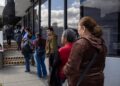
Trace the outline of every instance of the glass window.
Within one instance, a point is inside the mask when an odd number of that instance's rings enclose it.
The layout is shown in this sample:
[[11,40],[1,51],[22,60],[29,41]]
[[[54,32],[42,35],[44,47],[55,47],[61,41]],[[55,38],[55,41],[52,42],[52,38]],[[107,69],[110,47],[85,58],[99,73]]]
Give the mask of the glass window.
[[68,14],[68,28],[70,28],[77,29],[77,25],[80,18],[80,2],[79,1],[81,0],[68,0],[68,10],[67,8]]
[[37,3],[34,8],[34,27],[35,33],[38,32],[39,32],[39,5]]
[[90,16],[92,17],[102,26],[104,34],[103,37],[105,40],[108,50],[108,55],[111,56],[119,56],[120,54],[120,38],[119,40],[120,35],[119,24],[120,18],[119,20],[120,10],[119,5],[120,1],[118,0],[114,0],[114,3],[110,3],[113,1],[111,0],[104,0],[106,1],[100,0],[96,1],[92,0],[85,0],[87,1],[83,0],[85,1],[82,3],[84,7],[84,16]]
[[5,6],[5,0],[0,0],[0,6]]
[[41,23],[42,31],[42,35],[45,39],[47,37],[46,30],[48,27],[48,0],[42,4],[41,7]]
[[29,20],[30,28],[34,27],[33,26],[33,19],[32,8],[31,10],[30,8],[29,13],[30,19],[29,17],[30,22]]
[[60,43],[61,39],[60,41],[61,38],[61,35],[63,31],[64,23],[64,0],[51,0],[51,23],[54,29],[54,30],[58,37],[58,45],[60,45],[61,41]]
[[41,6],[41,26],[44,27],[48,27],[48,1],[44,2]]

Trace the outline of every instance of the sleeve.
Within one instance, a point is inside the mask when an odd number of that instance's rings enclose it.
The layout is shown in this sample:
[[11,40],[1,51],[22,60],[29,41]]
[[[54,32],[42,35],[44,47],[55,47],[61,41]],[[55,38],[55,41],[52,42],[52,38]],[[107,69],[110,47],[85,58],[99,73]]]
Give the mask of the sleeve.
[[55,51],[57,47],[56,48],[57,44],[57,38],[55,37],[54,36],[51,42],[51,53],[55,53],[53,52]]
[[84,46],[85,48],[84,43],[80,43],[80,41],[78,44],[78,42],[74,44],[72,48],[70,56],[67,63],[66,64],[63,69],[64,73],[66,76],[78,74],[80,71],[80,66],[84,52],[85,52],[85,50]]

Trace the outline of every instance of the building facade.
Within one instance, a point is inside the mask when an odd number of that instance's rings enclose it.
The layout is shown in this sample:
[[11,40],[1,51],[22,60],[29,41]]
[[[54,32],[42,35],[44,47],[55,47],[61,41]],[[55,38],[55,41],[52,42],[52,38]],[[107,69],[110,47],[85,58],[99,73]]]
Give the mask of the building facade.
[[[108,47],[108,56],[120,56],[120,24],[119,26],[120,20],[120,7],[117,3],[120,1],[118,0],[116,0],[115,5],[115,11],[106,12],[109,11],[109,7],[108,5],[108,9],[104,4],[105,3],[110,3],[108,2],[113,0],[110,0],[105,2],[102,0],[100,2],[95,2],[94,4],[91,2],[95,0],[83,0],[85,1],[81,3],[80,0],[29,0],[30,4],[26,10],[24,16],[22,16],[22,20],[21,21],[23,26],[26,27],[31,27],[33,32],[33,33],[40,32],[46,39],[46,29],[51,26],[53,26],[54,29],[58,36],[58,43],[60,46],[60,38],[62,33],[64,29],[68,29],[70,28],[77,29],[77,25],[80,18],[84,16],[90,16],[92,17],[102,26],[104,34],[103,37],[105,39],[107,47]],[[102,5],[104,6],[99,6],[99,5],[98,3],[102,3],[100,5]],[[109,5],[112,6],[114,7],[114,5]]]

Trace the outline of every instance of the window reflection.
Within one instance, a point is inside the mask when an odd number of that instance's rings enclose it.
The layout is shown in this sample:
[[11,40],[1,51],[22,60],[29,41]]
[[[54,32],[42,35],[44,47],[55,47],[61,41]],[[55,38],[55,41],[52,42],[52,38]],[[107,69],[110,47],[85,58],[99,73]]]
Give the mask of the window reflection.
[[79,0],[68,0],[68,10],[67,8],[68,14],[68,27],[71,28],[76,29],[77,27],[78,22],[80,18],[80,4]]
[[45,39],[47,37],[46,30],[48,27],[48,0],[42,4],[41,7],[41,25],[42,29],[41,27],[42,31],[42,35]]
[[48,27],[48,1],[47,1],[41,5],[41,26],[44,27]]
[[63,32],[64,20],[64,0],[51,0],[51,23],[54,29],[54,30],[58,37],[58,45],[59,45],[62,43],[60,42],[61,40],[60,41],[62,33]]
[[38,32],[39,32],[39,5],[37,5],[39,4],[35,5],[34,10],[34,27],[35,33]]
[[108,55],[111,56],[116,56],[120,55],[119,53],[120,51],[120,42],[119,38],[120,36],[119,23],[118,21],[120,21],[120,20],[117,19],[119,19],[120,13],[119,9],[120,10],[119,6],[120,7],[119,5],[120,1],[118,0],[114,0],[114,4],[113,2],[112,4],[113,0],[107,0],[105,1],[101,0],[97,1],[91,0],[87,0],[83,2],[84,10],[84,16],[90,16],[96,19],[99,24],[103,27],[103,31],[104,33],[103,38],[105,39],[107,47],[108,47]]

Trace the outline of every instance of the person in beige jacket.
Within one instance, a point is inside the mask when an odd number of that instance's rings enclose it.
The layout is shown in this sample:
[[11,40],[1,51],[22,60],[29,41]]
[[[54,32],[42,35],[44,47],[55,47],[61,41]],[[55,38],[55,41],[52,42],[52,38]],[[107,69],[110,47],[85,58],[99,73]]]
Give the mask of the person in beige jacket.
[[57,36],[54,32],[53,28],[51,27],[47,29],[47,33],[48,37],[46,41],[46,54],[49,59],[49,70],[51,71],[53,65],[54,57],[54,56],[57,51]]

